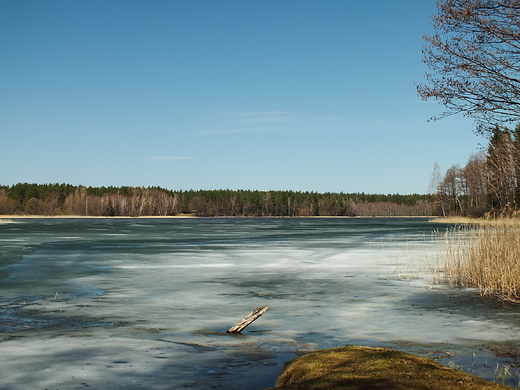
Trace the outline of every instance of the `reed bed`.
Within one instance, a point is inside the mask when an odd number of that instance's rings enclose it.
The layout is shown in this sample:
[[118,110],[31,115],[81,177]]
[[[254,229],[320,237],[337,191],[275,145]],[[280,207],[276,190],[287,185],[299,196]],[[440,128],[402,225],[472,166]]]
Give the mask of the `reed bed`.
[[457,286],[477,288],[483,296],[497,296],[504,299],[520,303],[520,220],[509,218],[490,220],[482,220],[477,223],[457,225],[446,232],[445,239],[444,264],[444,273],[452,286]]

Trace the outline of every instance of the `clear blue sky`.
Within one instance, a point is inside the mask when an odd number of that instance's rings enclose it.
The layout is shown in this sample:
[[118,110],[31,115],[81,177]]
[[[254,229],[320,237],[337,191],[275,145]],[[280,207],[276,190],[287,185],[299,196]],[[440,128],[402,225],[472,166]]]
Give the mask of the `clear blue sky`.
[[427,123],[428,118],[443,111],[441,104],[423,101],[417,96],[414,83],[422,83],[427,67],[421,63],[422,35],[432,33],[430,18],[435,11],[436,0],[261,0],[175,0],[169,1],[99,0],[0,0],[0,184],[11,185],[21,182],[82,184],[88,186],[159,186],[171,189],[241,189],[384,193],[426,193],[435,161],[443,172],[453,164],[463,165],[485,140],[474,135],[472,119],[455,117]]

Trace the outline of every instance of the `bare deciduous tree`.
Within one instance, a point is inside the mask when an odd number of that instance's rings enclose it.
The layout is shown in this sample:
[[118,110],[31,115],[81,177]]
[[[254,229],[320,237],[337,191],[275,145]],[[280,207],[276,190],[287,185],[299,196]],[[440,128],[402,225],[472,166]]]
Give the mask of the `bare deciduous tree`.
[[423,48],[423,60],[432,72],[425,75],[428,84],[417,86],[418,93],[423,100],[434,98],[448,109],[441,117],[460,113],[477,119],[477,131],[483,133],[490,130],[489,124],[493,124],[516,121],[520,118],[520,0],[438,0],[438,13],[433,18],[436,35],[424,37],[426,44]]
[[442,179],[439,166],[437,162],[435,162],[434,165],[432,173],[430,177],[430,180],[428,192],[430,194],[436,194],[437,191],[442,180]]
[[463,206],[461,200],[463,193],[463,187],[461,169],[458,165],[453,165],[447,170],[443,180],[442,181],[439,186],[438,193],[438,200],[441,207],[442,215],[444,216],[461,213],[463,212]]

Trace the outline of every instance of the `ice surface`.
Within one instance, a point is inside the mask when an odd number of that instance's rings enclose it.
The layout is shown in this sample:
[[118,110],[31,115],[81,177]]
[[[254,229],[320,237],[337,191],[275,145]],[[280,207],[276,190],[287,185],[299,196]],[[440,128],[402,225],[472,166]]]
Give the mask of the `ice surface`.
[[[428,269],[434,262],[438,243],[432,239],[432,231],[444,228],[421,219],[238,219],[72,219],[33,220],[0,225],[0,371],[3,389],[52,388],[154,389],[191,388],[254,389],[271,386],[284,362],[306,351],[350,344],[387,346],[438,358],[442,363],[457,365],[492,380],[497,363],[510,365],[519,352],[519,309],[513,305],[481,298],[469,290],[450,290],[433,285]],[[228,335],[224,331],[254,308],[267,304],[271,309],[240,335]]]

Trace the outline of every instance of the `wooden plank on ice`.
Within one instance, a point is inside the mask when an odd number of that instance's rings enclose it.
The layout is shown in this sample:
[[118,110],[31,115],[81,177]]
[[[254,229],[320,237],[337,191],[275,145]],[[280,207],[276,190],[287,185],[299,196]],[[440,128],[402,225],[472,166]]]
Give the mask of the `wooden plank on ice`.
[[265,305],[267,306],[262,306],[255,309],[250,313],[239,321],[228,330],[227,329],[227,333],[239,333],[254,321],[266,312],[269,308],[269,306]]

